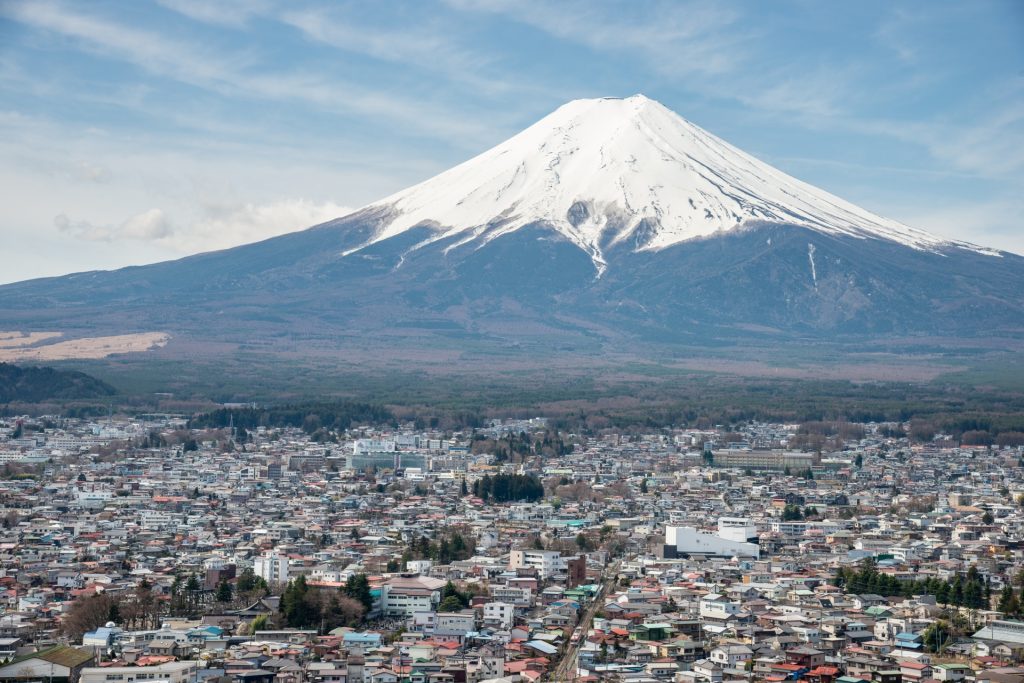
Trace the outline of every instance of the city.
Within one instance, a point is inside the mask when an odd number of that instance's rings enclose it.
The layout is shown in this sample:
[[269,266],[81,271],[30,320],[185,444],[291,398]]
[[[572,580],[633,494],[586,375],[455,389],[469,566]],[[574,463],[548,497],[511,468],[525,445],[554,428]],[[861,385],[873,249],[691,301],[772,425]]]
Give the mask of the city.
[[1024,655],[1020,565],[1024,524],[1024,451],[1014,433],[987,447],[964,445],[947,435],[908,436],[904,424],[770,423],[624,434],[608,428],[589,435],[554,432],[543,418],[493,421],[484,428],[450,433],[370,424],[325,434],[323,428],[190,428],[185,416],[151,415],[133,419],[14,418],[0,424],[3,603],[0,682],[35,676],[70,683],[147,680],[282,683],[549,681],[831,681],[1021,680]]

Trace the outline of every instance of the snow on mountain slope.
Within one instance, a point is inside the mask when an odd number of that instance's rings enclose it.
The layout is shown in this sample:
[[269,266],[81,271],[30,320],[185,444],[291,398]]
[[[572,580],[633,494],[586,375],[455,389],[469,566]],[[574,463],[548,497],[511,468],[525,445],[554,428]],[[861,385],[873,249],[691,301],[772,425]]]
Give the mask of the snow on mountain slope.
[[637,250],[658,250],[692,238],[707,236],[755,222],[792,223],[826,233],[890,240],[918,249],[933,250],[950,242],[874,214],[779,171],[696,126],[655,101],[639,95],[623,99],[607,98],[572,101],[503,143],[439,175],[368,206],[386,217],[370,244],[392,237],[418,225],[430,225],[435,236],[420,244],[457,236],[456,245],[479,239],[487,241],[531,223],[545,221],[589,254],[600,272],[606,267],[604,251],[620,242]]

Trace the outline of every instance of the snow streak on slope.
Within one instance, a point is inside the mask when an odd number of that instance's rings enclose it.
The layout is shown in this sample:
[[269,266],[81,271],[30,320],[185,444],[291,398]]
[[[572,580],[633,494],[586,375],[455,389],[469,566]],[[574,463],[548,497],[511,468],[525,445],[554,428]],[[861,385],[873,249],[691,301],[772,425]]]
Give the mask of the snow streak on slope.
[[914,248],[930,250],[949,243],[927,233],[875,215],[767,165],[687,121],[655,101],[638,95],[625,99],[599,99],[571,101],[526,130],[482,154],[428,180],[369,206],[388,215],[371,243],[394,236],[418,225],[430,225],[436,232],[428,242],[461,234],[458,242],[487,241],[531,223],[546,222],[588,253],[601,273],[606,266],[604,252],[619,242],[637,250],[658,250],[683,241],[759,222],[791,223],[827,233],[894,241]]

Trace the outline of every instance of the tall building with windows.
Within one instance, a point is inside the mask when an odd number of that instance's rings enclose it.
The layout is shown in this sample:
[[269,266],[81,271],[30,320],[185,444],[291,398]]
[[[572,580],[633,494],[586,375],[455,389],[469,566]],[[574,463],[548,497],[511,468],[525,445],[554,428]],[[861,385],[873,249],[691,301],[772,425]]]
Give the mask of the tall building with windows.
[[261,556],[256,558],[254,562],[254,573],[262,578],[270,585],[285,583],[289,580],[289,568],[287,556],[281,554],[274,551],[268,551]]

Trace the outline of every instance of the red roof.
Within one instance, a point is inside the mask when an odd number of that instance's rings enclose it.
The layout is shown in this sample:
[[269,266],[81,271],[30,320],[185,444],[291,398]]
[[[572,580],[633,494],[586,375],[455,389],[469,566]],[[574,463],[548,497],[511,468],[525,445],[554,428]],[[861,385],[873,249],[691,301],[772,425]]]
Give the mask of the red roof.
[[900,663],[901,668],[906,668],[914,670],[922,670],[929,667],[927,665],[920,663],[912,661],[904,661]]

